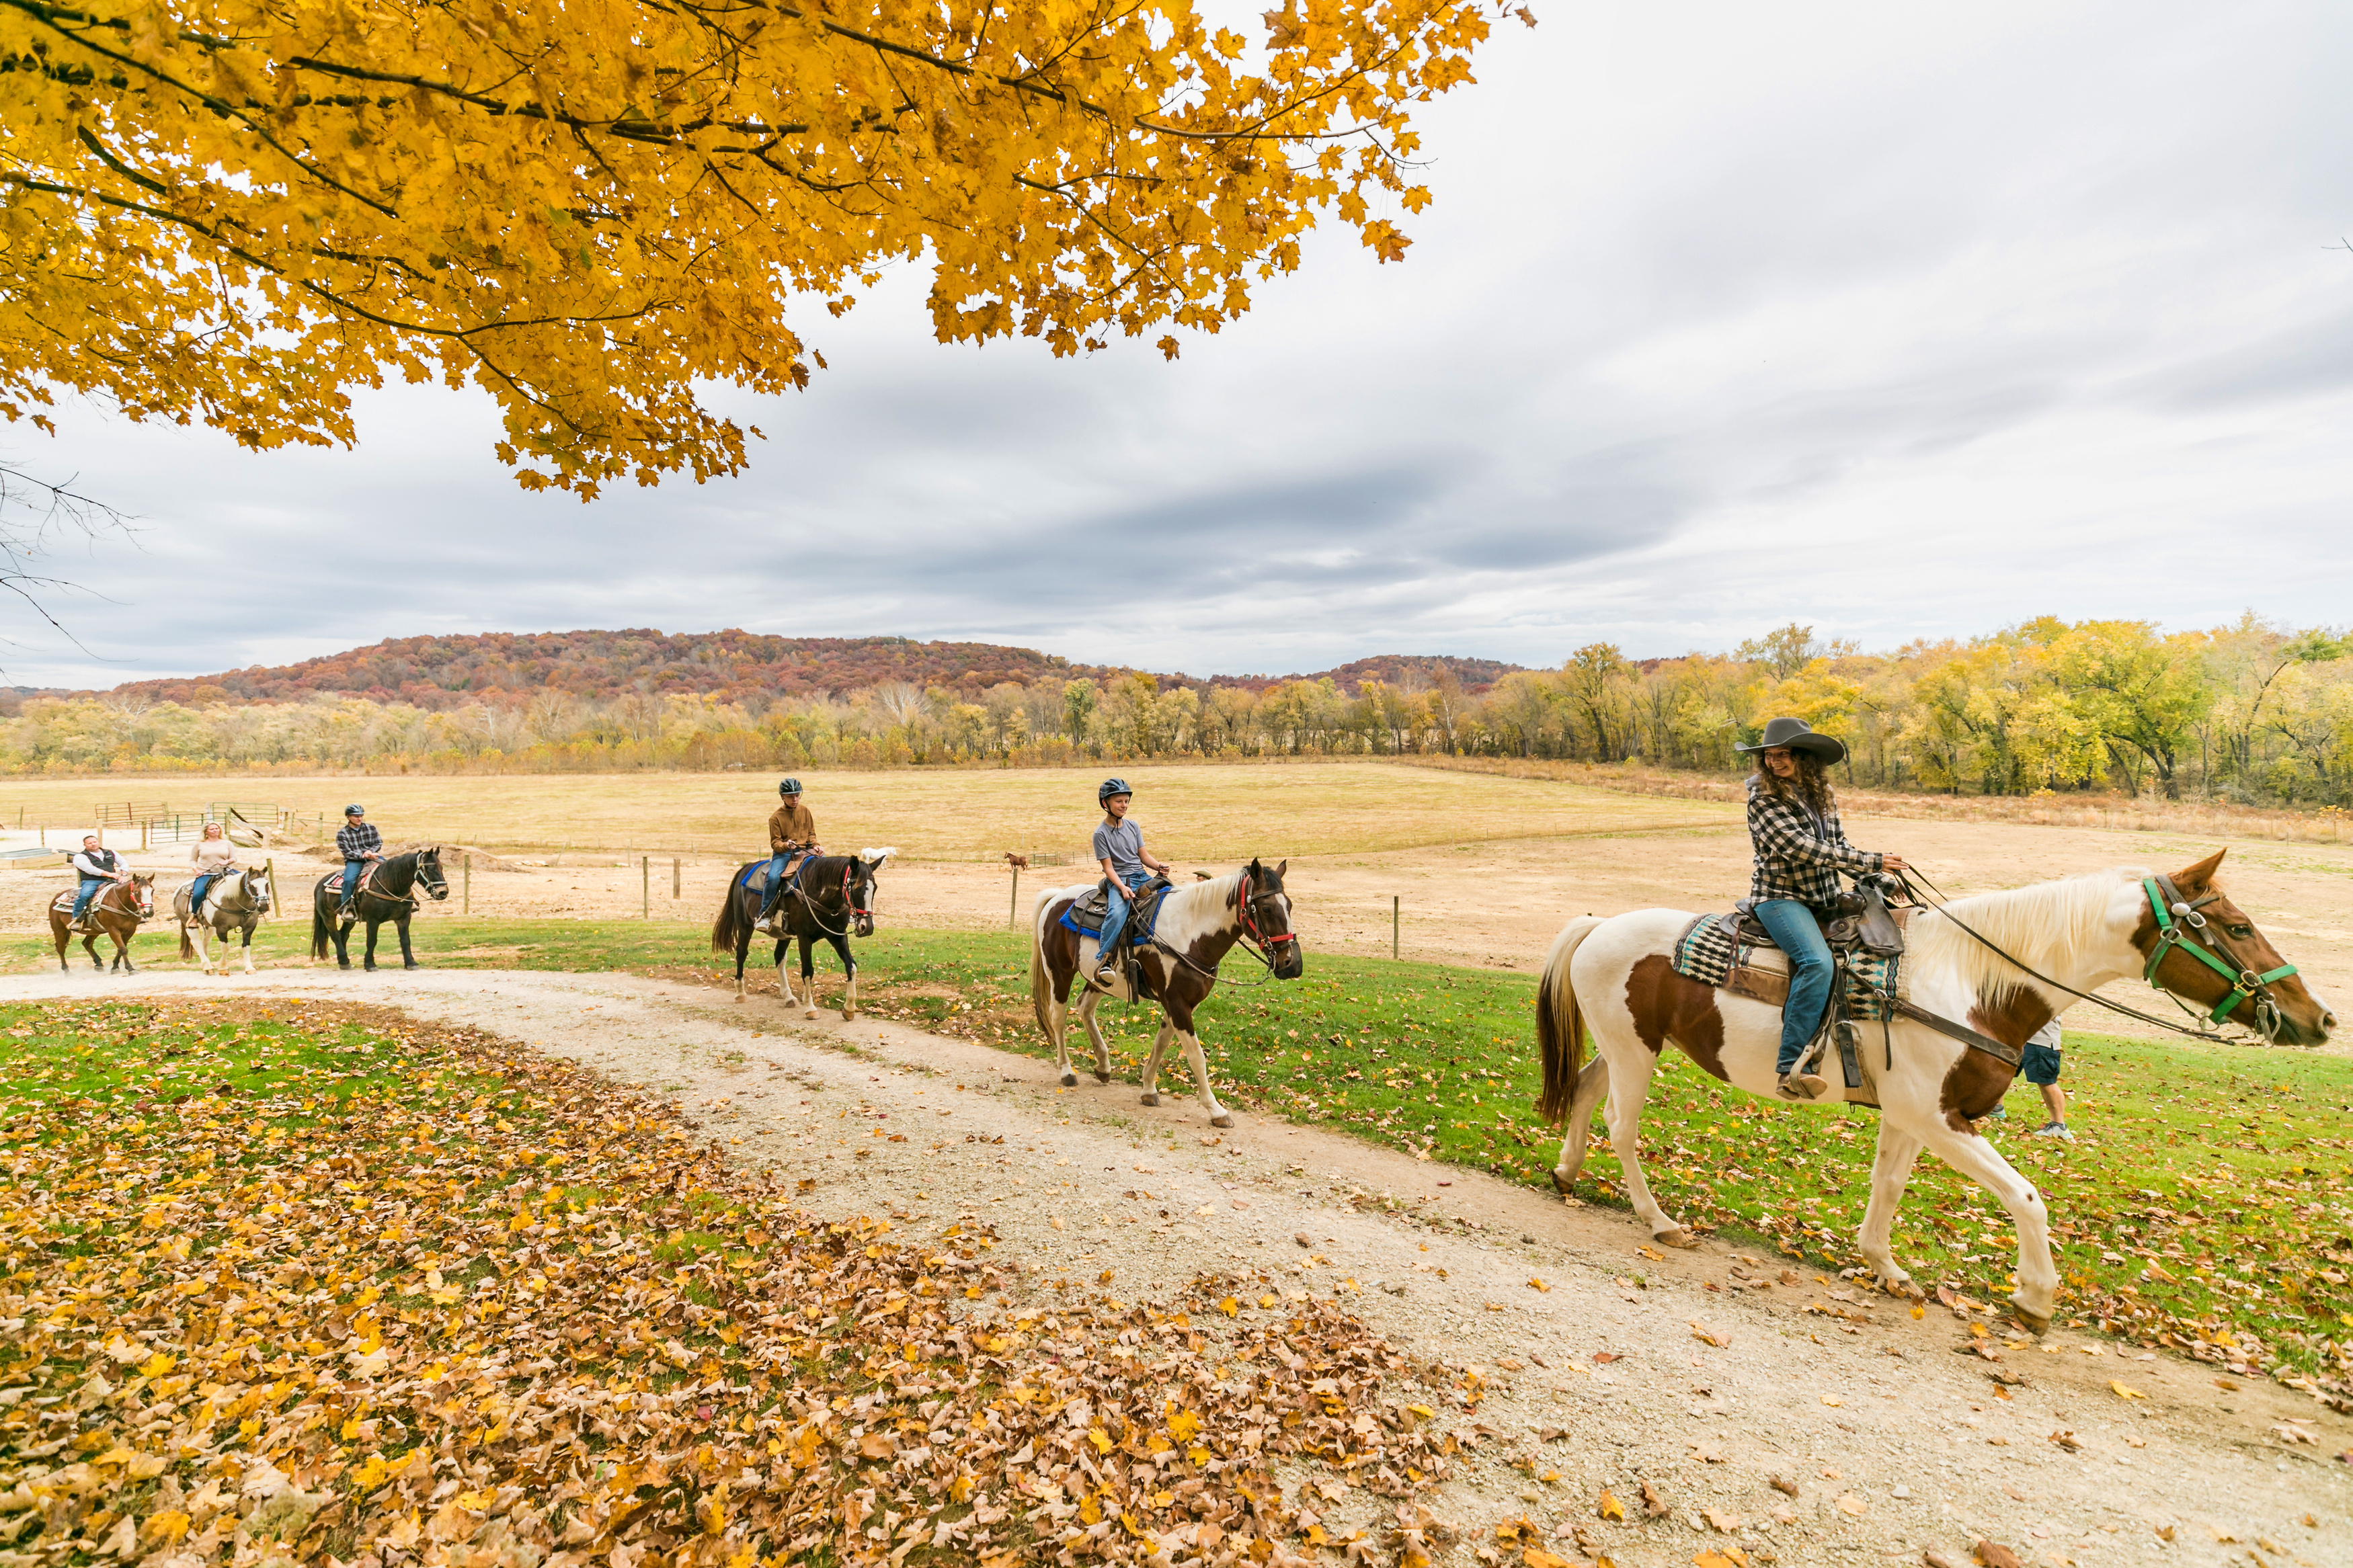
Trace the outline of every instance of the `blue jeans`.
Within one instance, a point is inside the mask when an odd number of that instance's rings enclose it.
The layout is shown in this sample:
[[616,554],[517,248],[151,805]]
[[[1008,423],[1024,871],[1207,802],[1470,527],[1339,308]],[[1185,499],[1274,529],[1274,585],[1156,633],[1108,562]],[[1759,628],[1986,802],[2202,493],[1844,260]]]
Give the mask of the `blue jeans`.
[[1790,976],[1776,1070],[1784,1076],[1792,1069],[1819,1029],[1828,1005],[1832,977],[1831,955],[1814,912],[1807,903],[1792,900],[1760,900],[1754,907],[1755,914],[1782,949],[1789,963]]
[[772,911],[781,899],[785,885],[786,867],[799,851],[783,851],[773,854],[768,870],[767,880],[761,907],[761,915],[764,919]]
[[1124,930],[1132,910],[1127,894],[1149,880],[1148,874],[1135,873],[1124,878],[1112,879],[1103,926],[1100,935],[1096,963],[1098,967],[1108,962]]
[[343,885],[340,904],[344,910],[353,908],[360,890],[361,881],[368,863],[361,859],[347,859],[344,864]]
[[78,892],[71,917],[72,921],[78,923],[84,920],[92,899],[99,890],[110,885],[109,879],[84,877],[79,879]]
[[190,912],[192,919],[200,912],[203,900],[212,883],[216,879],[220,873],[204,873],[195,877],[190,889]]

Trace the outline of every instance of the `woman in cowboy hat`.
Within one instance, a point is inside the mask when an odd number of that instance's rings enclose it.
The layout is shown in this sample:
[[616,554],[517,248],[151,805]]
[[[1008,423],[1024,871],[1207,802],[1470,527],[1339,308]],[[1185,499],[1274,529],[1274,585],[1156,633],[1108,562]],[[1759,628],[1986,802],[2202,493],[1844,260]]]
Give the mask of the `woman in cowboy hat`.
[[1757,744],[1736,748],[1756,755],[1757,771],[1748,782],[1746,815],[1755,859],[1751,893],[1754,912],[1789,959],[1790,976],[1778,1059],[1779,1094],[1787,1100],[1815,1099],[1827,1089],[1825,1079],[1793,1070],[1818,1030],[1829,1003],[1833,964],[1820,927],[1841,893],[1840,876],[1906,868],[1902,858],[1855,849],[1844,837],[1827,770],[1846,756],[1842,742],[1812,731],[1801,719],[1772,718]]

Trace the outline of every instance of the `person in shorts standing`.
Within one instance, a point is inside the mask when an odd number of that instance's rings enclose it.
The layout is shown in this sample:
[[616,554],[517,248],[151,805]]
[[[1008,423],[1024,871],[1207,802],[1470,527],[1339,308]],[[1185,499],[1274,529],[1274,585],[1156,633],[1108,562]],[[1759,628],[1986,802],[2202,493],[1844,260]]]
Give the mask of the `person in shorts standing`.
[[2060,1086],[2062,1029],[2055,1017],[2024,1044],[2020,1075],[2038,1089],[2050,1119],[2033,1135],[2071,1142],[2074,1139],[2066,1123],[2067,1096]]

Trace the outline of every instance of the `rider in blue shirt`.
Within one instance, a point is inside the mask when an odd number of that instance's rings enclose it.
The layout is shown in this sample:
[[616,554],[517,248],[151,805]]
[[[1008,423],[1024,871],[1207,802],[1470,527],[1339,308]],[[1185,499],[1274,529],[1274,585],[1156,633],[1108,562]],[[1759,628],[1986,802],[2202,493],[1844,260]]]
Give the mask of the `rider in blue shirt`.
[[1110,962],[1130,913],[1129,894],[1147,881],[1153,872],[1166,874],[1171,868],[1153,857],[1144,847],[1140,826],[1127,819],[1133,794],[1124,781],[1114,776],[1099,786],[1099,802],[1106,815],[1093,833],[1092,851],[1108,882],[1109,900],[1096,955],[1096,980],[1106,987],[1117,984],[1117,975]]

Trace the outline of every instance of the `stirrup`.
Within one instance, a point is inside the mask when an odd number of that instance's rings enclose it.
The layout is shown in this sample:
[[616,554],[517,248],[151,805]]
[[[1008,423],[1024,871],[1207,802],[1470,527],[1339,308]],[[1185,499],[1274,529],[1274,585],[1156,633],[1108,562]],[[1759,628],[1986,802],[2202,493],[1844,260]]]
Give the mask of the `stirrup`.
[[1781,1099],[1795,1101],[1809,1101],[1818,1100],[1828,1090],[1829,1085],[1826,1079],[1804,1070],[1806,1064],[1801,1062],[1799,1067],[1780,1076],[1776,1090]]

